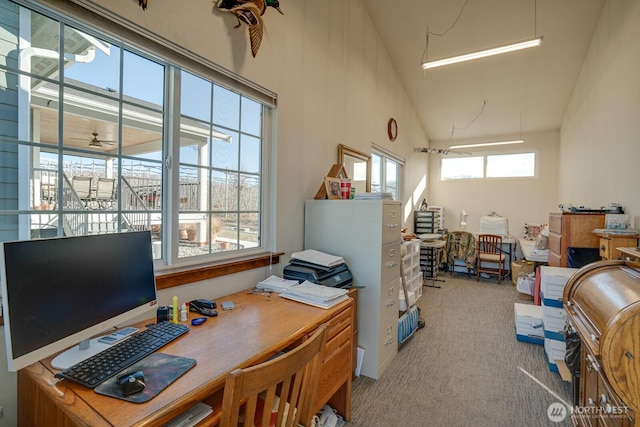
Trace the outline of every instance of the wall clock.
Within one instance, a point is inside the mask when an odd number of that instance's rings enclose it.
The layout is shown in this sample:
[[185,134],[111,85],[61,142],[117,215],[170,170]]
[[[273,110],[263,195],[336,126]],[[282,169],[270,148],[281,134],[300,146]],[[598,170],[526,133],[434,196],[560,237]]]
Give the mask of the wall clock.
[[391,141],[395,141],[397,137],[398,127],[396,120],[394,118],[390,118],[388,122],[388,129],[387,127],[388,132],[388,136]]

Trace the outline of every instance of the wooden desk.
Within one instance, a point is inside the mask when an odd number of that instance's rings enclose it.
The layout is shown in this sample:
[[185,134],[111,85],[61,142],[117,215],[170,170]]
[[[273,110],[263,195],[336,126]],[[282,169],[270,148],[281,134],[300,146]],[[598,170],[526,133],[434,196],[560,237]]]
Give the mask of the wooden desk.
[[640,251],[638,247],[617,247],[616,250],[625,255],[623,256],[625,257],[629,257],[631,261],[639,261],[640,259]]
[[[275,294],[269,297],[243,291],[217,299],[233,301],[236,307],[233,311],[218,310],[219,315],[198,326],[191,326],[188,333],[162,348],[158,352],[193,358],[198,362],[195,366],[149,402],[137,404],[97,394],[93,390],[68,381],[61,381],[54,387],[49,385],[56,370],[52,368],[48,359],[18,371],[18,420],[20,425],[143,426],[162,425],[197,402],[204,402],[219,409],[225,380],[231,370],[260,363],[282,350],[294,347],[301,342],[323,323],[329,322],[328,337],[320,378],[315,409],[319,410],[327,402],[349,421],[351,410],[351,396],[354,312],[352,299],[326,310],[281,298]],[[198,425],[216,425],[219,419],[211,416]],[[151,321],[138,323],[139,328]]]
[[595,231],[592,233],[600,238],[599,243],[599,254],[603,260],[613,260],[622,258],[622,253],[616,248],[621,247],[632,247],[637,246],[638,239],[638,235],[634,233],[621,233],[602,231]]

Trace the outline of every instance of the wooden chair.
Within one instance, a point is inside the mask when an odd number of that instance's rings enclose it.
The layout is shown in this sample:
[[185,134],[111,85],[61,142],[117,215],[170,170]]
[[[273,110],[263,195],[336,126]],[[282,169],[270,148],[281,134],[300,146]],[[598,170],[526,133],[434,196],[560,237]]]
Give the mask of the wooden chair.
[[[315,401],[319,372],[326,343],[326,324],[324,324],[308,339],[292,350],[282,355],[251,367],[232,371],[227,378],[224,389],[220,427],[237,427],[241,425],[248,427],[256,426],[269,427],[274,403],[278,397],[276,427],[309,427],[314,414],[313,407]],[[257,410],[261,405],[263,409],[261,418]],[[256,420],[256,412],[260,418]]]
[[498,284],[500,284],[502,278],[508,274],[509,270],[504,268],[505,255],[502,250],[502,236],[490,234],[479,234],[478,239],[477,264],[476,270],[477,280],[478,282],[481,273],[494,274],[498,274]]

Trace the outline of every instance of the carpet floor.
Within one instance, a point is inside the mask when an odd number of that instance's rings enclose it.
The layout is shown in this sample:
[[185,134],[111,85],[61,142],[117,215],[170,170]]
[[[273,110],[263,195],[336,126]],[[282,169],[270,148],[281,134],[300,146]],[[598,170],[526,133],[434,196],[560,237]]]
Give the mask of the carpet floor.
[[426,325],[398,349],[398,354],[378,381],[362,376],[353,382],[352,419],[346,426],[380,427],[385,426],[411,427],[500,426],[572,426],[569,418],[552,421],[546,414],[551,403],[562,402],[572,405],[572,386],[549,369],[542,345],[517,341],[515,335],[514,303],[533,303],[520,298],[509,280],[497,285],[497,279],[469,279],[463,274],[446,273],[439,276],[445,280],[441,288],[423,287],[423,294],[418,303]]

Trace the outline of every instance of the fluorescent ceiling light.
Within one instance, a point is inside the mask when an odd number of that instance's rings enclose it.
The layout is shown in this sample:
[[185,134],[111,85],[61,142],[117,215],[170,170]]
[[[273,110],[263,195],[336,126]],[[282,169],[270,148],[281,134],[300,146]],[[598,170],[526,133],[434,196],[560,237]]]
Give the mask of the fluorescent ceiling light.
[[474,147],[492,146],[503,145],[517,144],[524,143],[524,140],[515,140],[513,141],[493,142],[476,144],[460,145],[450,146],[449,149],[469,148]]
[[528,48],[540,46],[542,42],[543,36],[530,40],[509,45],[490,49],[473,53],[466,54],[449,58],[433,61],[423,63],[421,68],[426,69],[467,61],[500,54]]

